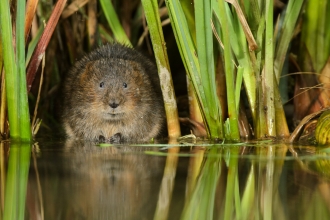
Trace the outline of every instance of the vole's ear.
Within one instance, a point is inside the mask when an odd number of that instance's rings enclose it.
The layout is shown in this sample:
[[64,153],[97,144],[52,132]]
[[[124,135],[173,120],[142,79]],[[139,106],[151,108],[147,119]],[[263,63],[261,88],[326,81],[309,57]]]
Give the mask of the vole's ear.
[[142,80],[143,76],[143,75],[145,71],[141,65],[140,63],[134,61],[130,61],[130,65],[132,69],[132,73],[131,73],[134,78],[138,80]]
[[93,71],[94,61],[91,61],[86,64],[82,74],[80,76],[80,80],[81,82],[85,82],[89,80],[90,80],[90,78],[92,74],[91,74],[94,70]]

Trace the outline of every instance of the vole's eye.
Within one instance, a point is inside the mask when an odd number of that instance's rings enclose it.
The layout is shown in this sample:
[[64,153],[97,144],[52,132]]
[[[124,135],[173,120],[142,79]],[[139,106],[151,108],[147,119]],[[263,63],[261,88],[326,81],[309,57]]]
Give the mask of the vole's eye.
[[99,85],[100,88],[104,88],[104,82],[101,82]]
[[124,82],[123,84],[123,88],[127,88],[127,83]]

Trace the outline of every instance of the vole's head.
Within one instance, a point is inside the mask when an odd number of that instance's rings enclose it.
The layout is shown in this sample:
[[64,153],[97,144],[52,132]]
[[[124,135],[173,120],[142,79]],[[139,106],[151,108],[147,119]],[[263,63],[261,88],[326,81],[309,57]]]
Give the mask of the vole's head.
[[138,63],[133,61],[120,59],[99,59],[101,60],[92,61],[87,64],[84,72],[80,76],[80,85],[82,86],[83,94],[86,94],[87,106],[92,114],[101,119],[115,121],[129,120],[143,110],[144,103],[150,101],[152,90],[150,82],[145,73],[146,70]]

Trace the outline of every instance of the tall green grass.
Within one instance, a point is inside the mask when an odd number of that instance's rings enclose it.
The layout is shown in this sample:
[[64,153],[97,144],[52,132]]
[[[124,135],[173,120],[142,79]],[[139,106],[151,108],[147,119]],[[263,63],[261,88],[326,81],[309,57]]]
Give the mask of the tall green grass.
[[31,138],[31,133],[27,95],[26,79],[25,58],[25,40],[24,36],[25,8],[25,1],[17,1],[16,18],[16,39],[13,39],[10,6],[8,1],[4,1],[0,7],[0,23],[1,31],[0,31],[3,49],[3,54],[6,84],[6,88],[8,107],[8,113],[10,126],[11,138],[15,140],[20,140],[29,141]]
[[[247,98],[248,110],[252,117],[252,128],[256,138],[288,136],[289,132],[278,87],[286,55],[305,0],[293,0],[288,2],[286,9],[280,13],[279,24],[274,18],[274,0],[260,1],[256,0],[246,1],[229,0],[225,1],[216,0],[196,1],[192,5],[190,1],[166,0],[162,6],[155,1],[142,1],[142,6],[138,5],[131,11],[136,13],[132,18],[131,28],[135,32],[129,40],[120,22],[120,11],[113,6],[127,3],[100,0],[100,9],[103,13],[98,18],[98,29],[101,36],[97,41],[112,39],[134,47],[130,42],[143,42],[144,36],[139,38],[135,27],[143,27],[143,8],[146,16],[148,27],[144,29],[143,36],[150,32],[152,44],[159,70],[165,104],[167,109],[168,125],[175,121],[175,128],[169,127],[169,133],[177,132],[174,136],[178,136],[178,121],[173,86],[168,74],[164,72],[171,73],[166,52],[166,40],[162,34],[160,14],[158,11],[161,6],[162,10],[166,7],[176,41],[189,81],[192,86],[204,122],[204,126],[208,136],[212,139],[227,139],[236,141],[240,140],[240,112],[246,103],[242,98]],[[29,116],[25,91],[25,69],[22,63],[28,63],[28,90],[40,63],[39,56],[44,54],[66,1],[62,0],[55,4],[56,13],[48,12],[51,16],[43,33],[41,27],[39,33],[29,44],[28,53],[25,57],[24,29],[25,13],[25,3],[18,4],[12,16],[17,15],[15,26],[17,38],[13,39],[12,27],[8,1],[1,5],[1,44],[3,49],[0,58],[3,57],[6,77],[8,107],[11,137],[16,138],[29,139],[31,135],[29,129]],[[330,55],[326,52],[320,50],[323,48],[329,48],[327,26],[328,15],[318,17],[314,11],[324,12],[330,5],[324,0],[317,6],[309,2],[306,15],[311,18],[302,29],[302,40],[312,55],[312,59],[321,58],[313,63],[318,71]],[[219,64],[223,66],[225,77],[223,82],[216,81],[221,73],[215,68]],[[218,91],[224,84],[226,88],[225,100],[220,99]],[[79,8],[79,12],[86,16],[84,8]],[[313,27],[318,27],[318,32],[313,31]],[[9,47],[16,41],[16,47]],[[69,48],[76,49],[70,43]],[[66,21],[65,28],[70,27]],[[92,36],[100,36],[94,32]],[[85,25],[92,25],[88,21]],[[320,34],[314,36],[312,32]],[[311,43],[317,41],[316,46]]]
[[[11,9],[8,1],[5,1],[0,8],[0,29],[1,27],[0,35],[2,48],[1,53],[1,59],[3,56],[5,75],[6,93],[6,97],[8,105],[8,113],[10,132],[10,139],[18,141],[30,141],[32,137],[31,130],[30,117],[27,92],[30,90],[39,66],[44,55],[49,42],[67,0],[59,0],[56,4],[44,31],[41,28],[38,36],[29,44],[28,54],[25,53],[26,47],[25,40],[26,42],[28,31],[31,27],[32,17],[35,15],[35,11],[31,5],[26,12],[26,1],[19,0],[11,12]],[[16,16],[15,22],[13,25],[10,17]],[[2,124],[7,124],[3,116]],[[36,4],[36,2],[28,2],[31,4]],[[13,30],[15,31],[15,35],[13,35]]]
[[[239,140],[240,136],[239,137],[238,120],[238,112],[235,94],[236,88],[241,86],[239,85],[235,85],[235,81],[237,82],[234,77],[233,64],[232,62],[233,58],[231,50],[230,51],[231,45],[229,31],[229,23],[227,19],[227,12],[225,6],[225,1],[218,1],[218,9],[220,17],[221,29],[222,35],[223,49],[223,53],[226,79],[227,95],[228,110],[229,120],[229,130],[228,128],[226,136],[229,136],[229,140]],[[216,5],[214,3],[214,10],[217,11]]]
[[[180,2],[175,0],[173,1],[166,1],[172,26],[174,33],[182,59],[190,80],[195,90],[195,93],[199,103],[199,105],[202,110],[204,120],[211,123],[204,123],[209,136],[216,138],[223,138],[223,129],[220,103],[216,97],[215,84],[215,77],[212,81],[212,76],[214,73],[201,73],[199,57],[196,56],[197,54],[196,46],[188,26],[186,18],[180,3]],[[205,91],[206,87],[202,84],[204,83],[208,85],[213,84],[213,87],[208,87],[208,91]],[[212,59],[207,61],[212,63],[214,66],[213,55],[210,55]],[[204,50],[204,62],[207,58],[206,53]],[[201,49],[202,51],[204,42],[201,42]],[[208,68],[205,63],[203,68]],[[202,41],[203,36],[199,37]],[[210,74],[210,78],[208,79],[208,74]],[[201,78],[204,77],[204,80]]]
[[[278,36],[274,36],[274,18],[273,0],[268,0],[264,2],[256,1],[239,1],[234,0],[222,1],[195,1],[195,16],[194,20],[185,14],[180,1],[174,0],[167,0],[166,3],[179,50],[190,80],[194,88],[203,117],[206,129],[210,138],[224,138],[232,140],[240,140],[238,125],[239,117],[240,89],[244,88],[249,102],[249,106],[253,121],[253,129],[257,138],[288,136],[289,132],[279,94],[277,73],[281,72],[287,50],[293,34],[293,30],[295,26],[303,4],[303,0],[290,1],[286,12],[282,14],[285,26],[281,26]],[[217,86],[216,81],[215,60],[219,55],[222,59],[226,77],[227,103],[220,103],[215,91]],[[221,112],[221,105],[228,105],[228,116]],[[227,117],[226,122],[221,121],[223,117]],[[196,28],[191,28],[193,21]],[[240,84],[243,78],[244,87]],[[214,28],[210,28],[213,22]],[[274,63],[277,68],[274,70]],[[196,44],[194,40],[196,36]]]

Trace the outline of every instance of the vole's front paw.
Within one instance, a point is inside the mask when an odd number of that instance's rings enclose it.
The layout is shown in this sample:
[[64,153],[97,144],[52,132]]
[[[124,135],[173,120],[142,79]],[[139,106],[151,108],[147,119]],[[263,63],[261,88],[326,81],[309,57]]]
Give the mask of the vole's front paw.
[[114,134],[114,135],[110,137],[109,141],[111,142],[109,143],[116,143],[114,144],[119,143],[120,143],[122,139],[122,137],[121,133],[118,133]]

